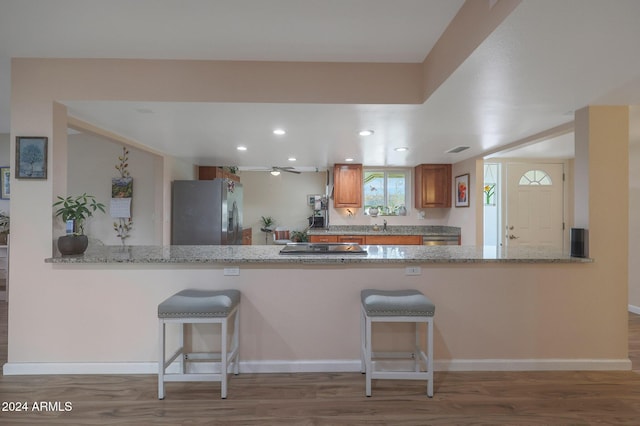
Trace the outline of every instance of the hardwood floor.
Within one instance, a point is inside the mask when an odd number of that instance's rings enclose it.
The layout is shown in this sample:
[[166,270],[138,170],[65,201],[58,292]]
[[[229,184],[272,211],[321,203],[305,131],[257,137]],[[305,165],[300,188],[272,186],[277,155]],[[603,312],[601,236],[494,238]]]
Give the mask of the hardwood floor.
[[[426,399],[424,383],[407,381],[374,381],[373,397],[364,397],[364,377],[358,373],[318,374],[241,374],[230,379],[228,400],[219,399],[219,383],[170,383],[166,384],[167,398],[163,401],[157,400],[157,378],[151,375],[21,376],[0,376],[0,424],[41,424],[90,425],[94,424],[197,425],[209,424],[240,425],[448,425],[487,424],[515,425],[640,424],[640,316],[629,314],[630,354],[635,372],[435,372],[435,397]],[[6,303],[0,303],[0,362],[6,362]],[[28,412],[2,411],[9,402],[28,402]],[[55,411],[33,411],[33,403],[47,402]],[[64,411],[66,402],[70,403],[71,411]]]

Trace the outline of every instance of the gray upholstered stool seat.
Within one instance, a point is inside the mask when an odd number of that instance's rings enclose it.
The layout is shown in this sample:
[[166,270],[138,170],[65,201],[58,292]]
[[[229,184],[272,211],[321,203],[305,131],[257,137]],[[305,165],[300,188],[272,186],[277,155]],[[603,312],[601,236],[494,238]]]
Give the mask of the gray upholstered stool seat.
[[435,310],[435,305],[423,294],[416,290],[383,291],[367,289],[361,292],[361,300],[368,316],[396,316],[400,315],[413,316],[434,316]]
[[[239,373],[238,359],[239,337],[239,310],[241,294],[238,290],[223,290],[215,291],[187,289],[179,292],[168,298],[158,305],[159,331],[159,360],[158,393],[159,399],[164,399],[164,382],[171,381],[221,381],[221,398],[227,398],[227,376],[231,366],[235,375]],[[186,353],[184,345],[184,330],[187,325],[196,323],[214,323],[221,324],[220,343],[220,352]],[[175,323],[180,324],[178,339],[178,349],[172,356],[167,359],[166,354],[166,324]],[[215,361],[219,367],[219,372],[204,373],[188,371],[189,363],[193,361],[208,361]],[[228,319],[234,317],[231,345],[231,350],[228,350]],[[176,373],[167,373],[167,368],[177,359],[180,371]]]
[[[433,397],[433,320],[435,312],[435,304],[423,294],[416,290],[379,290],[367,289],[361,291],[361,371],[366,374],[366,395],[371,397],[371,379],[400,379],[427,380],[427,393],[428,397]],[[372,322],[406,322],[415,324],[415,350],[411,352],[372,352]],[[413,371],[384,371],[375,369],[374,364],[375,359],[413,359]],[[421,338],[418,324],[426,322],[426,354],[421,344]]]
[[158,318],[165,318],[204,317],[226,317],[240,303],[240,292],[237,290],[232,290],[212,291],[187,289],[181,291],[170,297],[158,305]]

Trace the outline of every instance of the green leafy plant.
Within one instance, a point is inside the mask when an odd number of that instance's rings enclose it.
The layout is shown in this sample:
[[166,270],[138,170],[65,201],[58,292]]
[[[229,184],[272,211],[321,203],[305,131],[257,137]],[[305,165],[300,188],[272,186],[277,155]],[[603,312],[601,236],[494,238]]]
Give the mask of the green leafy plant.
[[292,231],[290,235],[291,241],[294,242],[308,242],[308,235],[306,231]]
[[262,225],[262,229],[265,230],[270,230],[274,223],[274,222],[273,218],[269,216],[265,217],[266,216],[261,216]]
[[56,218],[60,216],[65,223],[69,220],[73,220],[73,230],[75,235],[84,235],[84,222],[97,211],[105,212],[105,208],[104,204],[97,202],[94,196],[84,193],[76,197],[68,196],[64,198],[60,196],[57,197],[58,201],[53,204],[54,208],[58,207],[55,213]]

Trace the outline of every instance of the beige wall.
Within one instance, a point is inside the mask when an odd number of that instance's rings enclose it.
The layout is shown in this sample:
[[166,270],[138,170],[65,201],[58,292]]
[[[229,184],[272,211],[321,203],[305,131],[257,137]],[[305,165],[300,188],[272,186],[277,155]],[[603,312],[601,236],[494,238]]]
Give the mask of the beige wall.
[[[11,158],[10,153],[10,134],[0,134],[0,167],[13,167],[10,162]],[[10,213],[10,200],[4,200],[0,199],[0,210],[6,213]]]
[[629,305],[631,305],[634,312],[640,314],[640,222],[638,218],[640,215],[640,106],[632,106],[630,109],[630,130],[629,153],[629,228],[628,232],[629,238]]
[[[312,194],[324,194],[326,185],[326,172],[304,172],[300,174],[295,174],[283,172],[278,176],[272,176],[269,172],[253,171],[241,171],[240,176],[243,186],[243,228],[252,228],[252,238],[253,244],[265,244],[265,234],[260,231],[262,216],[271,216],[275,221],[274,225],[287,227],[293,231],[302,231],[307,228],[308,222],[307,218],[313,214],[313,210],[306,203],[306,196]],[[266,241],[269,245],[273,242],[272,235],[268,235]]]
[[[436,303],[436,357],[438,361],[479,362],[498,359],[530,360],[534,367],[556,359],[568,361],[570,369],[587,360],[598,360],[611,368],[627,366],[627,287],[628,176],[626,170],[628,146],[628,112],[626,108],[589,108],[588,132],[590,160],[589,212],[593,263],[585,265],[425,265],[422,276],[406,277],[402,267],[328,268],[293,265],[284,269],[267,266],[243,268],[239,277],[223,277],[221,268],[200,266],[140,265],[53,266],[42,261],[51,255],[53,196],[65,185],[67,145],[63,109],[55,100],[95,99],[203,101],[258,101],[323,102],[340,98],[342,102],[362,102],[364,97],[382,102],[398,99],[399,81],[406,91],[416,83],[403,67],[384,68],[391,85],[381,85],[379,69],[366,64],[333,67],[329,64],[311,67],[317,80],[300,73],[300,65],[277,64],[277,78],[263,66],[176,61],[154,61],[13,59],[11,133],[50,136],[50,178],[43,181],[18,181],[12,189],[12,228],[16,236],[12,251],[9,315],[9,364],[62,362],[92,364],[99,373],[109,368],[94,363],[153,363],[156,359],[156,305],[167,296],[185,287],[237,287],[243,291],[242,332],[242,359],[251,361],[290,360],[302,361],[348,359],[358,363],[358,289],[368,286],[391,288],[410,286],[426,290]],[[173,167],[163,162],[163,206],[167,208],[167,189]],[[370,66],[374,75],[351,86],[354,68],[365,72]],[[596,196],[607,193],[606,204]],[[220,79],[223,70],[231,80]]]
[[[109,213],[111,194],[111,178],[120,176],[115,167],[119,162],[118,157],[122,155],[122,145],[103,137],[86,133],[68,135],[68,162],[67,185],[68,194],[75,195],[86,193],[93,195],[106,206],[106,214],[97,213],[88,221],[86,229],[87,235],[108,245],[116,245],[122,243],[113,229],[114,220]],[[157,156],[133,147],[126,147],[129,151],[128,169],[133,179],[133,188],[132,211],[133,228],[126,243],[130,245],[157,245],[162,243],[162,234],[158,232],[158,221],[162,219],[162,215],[156,215],[155,178],[161,171],[155,170],[158,165]]]

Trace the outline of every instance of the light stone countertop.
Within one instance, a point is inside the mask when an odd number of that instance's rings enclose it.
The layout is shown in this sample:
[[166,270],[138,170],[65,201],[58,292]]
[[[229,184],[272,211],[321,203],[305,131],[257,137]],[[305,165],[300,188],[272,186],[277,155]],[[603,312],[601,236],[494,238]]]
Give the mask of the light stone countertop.
[[491,247],[459,246],[429,246],[415,245],[411,246],[363,245],[368,254],[339,254],[279,255],[282,246],[274,245],[248,245],[244,246],[100,246],[90,247],[84,255],[54,257],[45,259],[45,263],[60,264],[250,264],[323,264],[327,265],[350,264],[424,264],[435,263],[439,264],[480,263],[591,263],[593,259],[577,258],[544,248],[530,248],[526,247],[506,249]]
[[308,235],[411,235],[434,236],[460,236],[461,232],[461,228],[448,226],[439,226],[427,225],[423,226],[407,225],[388,225],[387,231],[383,231],[383,222],[378,223],[379,231],[373,231],[373,225],[332,225],[327,228],[312,228],[307,231]]

